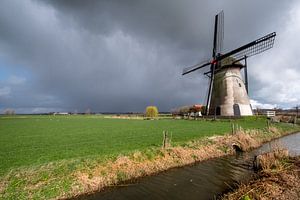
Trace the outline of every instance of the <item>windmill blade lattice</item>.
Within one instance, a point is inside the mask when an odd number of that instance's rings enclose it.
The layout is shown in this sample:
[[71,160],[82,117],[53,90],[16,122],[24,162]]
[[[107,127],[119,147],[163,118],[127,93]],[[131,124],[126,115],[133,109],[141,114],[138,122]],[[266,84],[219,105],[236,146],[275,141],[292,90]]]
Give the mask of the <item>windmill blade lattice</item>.
[[218,57],[217,60],[219,61],[230,56],[234,57],[237,60],[243,59],[246,56],[248,58],[252,56],[256,55],[265,51],[272,48],[273,47],[276,34],[277,33],[273,32],[252,42],[249,43],[234,50]]
[[206,66],[211,64],[209,60],[206,60],[198,64],[194,65],[190,67],[184,68],[182,74],[183,75],[190,73]]
[[216,54],[222,53],[223,49],[224,30],[224,12],[222,11],[216,16],[218,16],[217,27],[216,49]]

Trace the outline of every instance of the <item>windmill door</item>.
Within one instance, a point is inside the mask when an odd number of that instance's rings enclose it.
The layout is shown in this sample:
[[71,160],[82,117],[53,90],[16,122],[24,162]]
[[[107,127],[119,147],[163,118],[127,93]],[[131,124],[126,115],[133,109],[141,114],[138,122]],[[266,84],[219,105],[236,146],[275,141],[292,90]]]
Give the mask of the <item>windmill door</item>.
[[217,106],[215,111],[215,115],[221,115],[221,110],[220,106]]
[[242,114],[240,112],[240,108],[238,104],[234,104],[233,106],[234,116],[239,116]]

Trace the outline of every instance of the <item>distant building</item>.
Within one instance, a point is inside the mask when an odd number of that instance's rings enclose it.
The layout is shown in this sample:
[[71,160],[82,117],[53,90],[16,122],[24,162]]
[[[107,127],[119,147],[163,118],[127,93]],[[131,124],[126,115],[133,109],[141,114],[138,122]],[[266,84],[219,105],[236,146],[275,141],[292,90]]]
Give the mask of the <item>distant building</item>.
[[199,104],[194,104],[196,105],[183,106],[178,108],[172,109],[171,113],[172,113],[173,116],[179,116],[186,117],[184,116],[191,117],[198,117],[202,116],[201,109],[202,111],[203,105]]
[[53,115],[71,115],[67,112],[54,112]]

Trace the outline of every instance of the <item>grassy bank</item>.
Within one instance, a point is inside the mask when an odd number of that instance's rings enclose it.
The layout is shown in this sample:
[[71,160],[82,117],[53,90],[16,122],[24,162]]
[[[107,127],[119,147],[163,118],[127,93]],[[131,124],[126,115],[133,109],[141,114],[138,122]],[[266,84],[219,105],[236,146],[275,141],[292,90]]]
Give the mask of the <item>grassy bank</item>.
[[222,200],[243,200],[266,199],[276,199],[280,200],[293,199],[300,199],[300,157],[293,158],[288,156],[285,151],[275,150],[276,151],[267,154],[261,155],[260,160],[260,170],[256,179],[247,184],[241,185],[235,190],[223,196]]
[[[244,134],[226,135],[222,137],[210,137],[231,132],[231,122],[227,120],[221,121],[156,120],[136,120],[106,119],[102,117],[92,116],[24,116],[13,118],[0,118],[1,136],[1,162],[0,197],[4,199],[37,199],[62,198],[95,191],[112,184],[116,184],[122,181],[155,173],[174,167],[182,166],[206,159],[233,153],[231,146],[233,141],[239,144],[245,149],[258,146],[263,142],[287,132],[295,131],[298,127],[278,123],[277,128],[273,128],[266,132],[266,120],[262,118],[249,118],[237,120],[233,122],[246,129],[253,129]],[[163,129],[172,132],[172,146],[167,149],[161,149]]]

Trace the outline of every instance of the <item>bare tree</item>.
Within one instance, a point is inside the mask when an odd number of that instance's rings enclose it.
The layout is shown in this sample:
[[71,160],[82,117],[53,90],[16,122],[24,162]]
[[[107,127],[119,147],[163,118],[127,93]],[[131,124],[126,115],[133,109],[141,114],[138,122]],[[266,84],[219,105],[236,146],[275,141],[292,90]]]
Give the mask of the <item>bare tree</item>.
[[15,110],[13,109],[8,108],[6,109],[2,112],[6,115],[14,115],[15,114]]
[[88,108],[85,112],[85,114],[89,115],[90,113],[91,115],[91,110]]

